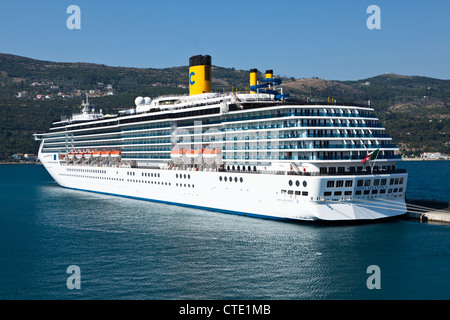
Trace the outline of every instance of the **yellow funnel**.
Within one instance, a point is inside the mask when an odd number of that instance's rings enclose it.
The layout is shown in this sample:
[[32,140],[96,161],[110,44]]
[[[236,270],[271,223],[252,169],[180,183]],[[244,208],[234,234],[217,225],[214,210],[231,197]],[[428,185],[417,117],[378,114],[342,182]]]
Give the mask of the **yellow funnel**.
[[[250,87],[254,85],[257,85],[257,74],[258,70],[256,69],[251,69],[250,72]],[[253,91],[250,91],[250,93],[254,94],[257,92]]]
[[273,70],[266,70],[266,74],[264,75],[266,75],[266,79],[273,78]]
[[189,62],[189,85],[190,95],[194,95],[211,92],[211,56],[207,55],[204,56],[200,55],[190,57]]

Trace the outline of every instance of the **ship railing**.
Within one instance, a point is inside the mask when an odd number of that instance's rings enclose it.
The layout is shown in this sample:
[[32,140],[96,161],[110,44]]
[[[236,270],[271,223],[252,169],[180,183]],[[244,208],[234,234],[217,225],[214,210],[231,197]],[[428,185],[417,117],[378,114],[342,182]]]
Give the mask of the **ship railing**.
[[355,171],[335,172],[329,172],[325,173],[319,172],[301,172],[289,171],[288,170],[287,175],[295,175],[316,176],[354,176],[363,175],[384,174],[400,174],[407,173],[407,170],[405,169],[386,170],[378,169],[374,168],[372,173],[370,170]]
[[263,174],[285,175],[308,176],[356,176],[363,175],[386,174],[400,174],[407,173],[406,169],[385,170],[379,169],[374,168],[373,172],[367,170],[357,171],[349,172],[351,171],[327,173],[319,172],[306,172],[298,171],[292,170],[294,171],[276,170],[240,170],[234,169],[220,168],[216,171],[220,172],[233,173]]
[[338,107],[342,106],[346,106],[359,107],[365,108],[372,109],[372,106],[366,104],[347,102],[340,102],[338,103],[334,101],[333,102],[321,101],[302,100],[300,99],[290,99],[283,104],[285,105],[313,105],[334,106]]

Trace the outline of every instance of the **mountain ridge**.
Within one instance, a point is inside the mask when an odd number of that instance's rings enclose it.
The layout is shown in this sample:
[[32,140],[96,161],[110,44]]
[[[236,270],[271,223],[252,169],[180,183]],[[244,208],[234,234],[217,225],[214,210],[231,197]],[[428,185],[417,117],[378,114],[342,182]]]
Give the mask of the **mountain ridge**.
[[[20,152],[37,153],[37,144],[30,139],[33,131],[46,131],[53,121],[62,115],[69,115],[76,110],[86,92],[96,92],[90,98],[91,102],[108,113],[132,107],[135,96],[148,96],[153,97],[166,94],[188,94],[188,66],[180,66],[165,68],[144,68],[108,66],[103,64],[83,62],[56,62],[29,58],[7,53],[0,53],[0,158],[6,158],[13,153]],[[439,79],[422,76],[411,76],[388,73],[364,79],[343,81],[314,78],[298,78],[282,76],[284,91],[290,93],[293,99],[312,99],[326,103],[332,101],[337,104],[345,102],[366,103],[370,100],[380,120],[404,154],[411,155],[426,151],[434,151],[450,153],[450,80]],[[213,66],[212,77],[213,91],[248,90],[249,71]]]

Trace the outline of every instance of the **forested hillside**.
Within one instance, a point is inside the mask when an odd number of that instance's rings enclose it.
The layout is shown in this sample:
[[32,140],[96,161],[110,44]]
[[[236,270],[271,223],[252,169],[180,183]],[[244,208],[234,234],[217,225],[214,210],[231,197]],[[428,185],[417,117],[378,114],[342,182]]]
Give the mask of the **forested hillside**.
[[[13,153],[37,153],[38,145],[32,138],[32,133],[46,131],[54,120],[77,111],[85,93],[89,93],[91,104],[105,113],[114,113],[118,110],[133,107],[135,96],[147,96],[154,97],[167,94],[188,94],[188,66],[182,66],[162,69],[113,67],[104,65],[84,63],[60,63],[38,60],[7,54],[0,54],[0,160],[8,159]],[[425,151],[450,153],[450,81],[417,76],[413,77],[391,74],[386,74],[357,81],[335,81],[319,79],[297,79],[283,77],[284,91],[290,93],[293,98],[310,99],[327,102],[335,100],[337,104],[345,102],[371,102],[383,124],[405,154],[418,154]],[[238,70],[213,66],[213,91],[247,90],[249,77],[248,70]]]

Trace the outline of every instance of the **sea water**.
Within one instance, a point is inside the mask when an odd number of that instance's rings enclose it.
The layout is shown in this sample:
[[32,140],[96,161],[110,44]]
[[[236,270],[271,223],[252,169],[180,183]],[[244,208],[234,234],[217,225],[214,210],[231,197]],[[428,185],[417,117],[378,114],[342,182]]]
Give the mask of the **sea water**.
[[[0,171],[0,299],[266,299],[270,300],[325,299],[450,299],[450,225],[425,223],[400,218],[372,223],[291,223],[253,218],[66,189],[59,187],[41,165],[1,165]],[[407,197],[443,200],[450,200],[449,184],[450,162],[404,162],[399,165],[410,172]],[[79,271],[75,280],[70,270],[69,266],[77,266]],[[70,289],[73,279],[80,287]],[[377,274],[372,272],[370,266],[378,266]],[[379,288],[369,288],[375,280]]]

